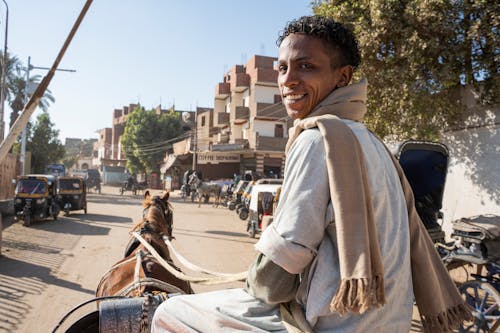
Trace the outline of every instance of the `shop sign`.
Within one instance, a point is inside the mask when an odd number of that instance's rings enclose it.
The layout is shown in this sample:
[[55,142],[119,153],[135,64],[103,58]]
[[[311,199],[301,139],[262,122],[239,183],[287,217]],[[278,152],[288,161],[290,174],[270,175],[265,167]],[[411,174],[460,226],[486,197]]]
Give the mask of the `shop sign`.
[[197,154],[197,163],[200,164],[209,164],[230,163],[239,163],[240,161],[240,155],[238,154],[233,154],[212,152],[210,153],[201,153]]

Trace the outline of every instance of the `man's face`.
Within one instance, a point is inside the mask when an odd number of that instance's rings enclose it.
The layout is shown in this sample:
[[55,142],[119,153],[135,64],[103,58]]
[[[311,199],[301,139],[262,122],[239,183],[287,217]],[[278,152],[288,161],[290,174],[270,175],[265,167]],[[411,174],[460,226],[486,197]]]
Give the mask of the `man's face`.
[[334,69],[331,63],[331,52],[328,50],[323,41],[316,37],[295,33],[288,36],[283,40],[279,48],[278,57],[278,83],[282,98],[284,104],[288,114],[293,119],[303,119],[311,112],[313,108],[335,89],[339,86],[347,85],[346,78],[340,67],[336,66]]

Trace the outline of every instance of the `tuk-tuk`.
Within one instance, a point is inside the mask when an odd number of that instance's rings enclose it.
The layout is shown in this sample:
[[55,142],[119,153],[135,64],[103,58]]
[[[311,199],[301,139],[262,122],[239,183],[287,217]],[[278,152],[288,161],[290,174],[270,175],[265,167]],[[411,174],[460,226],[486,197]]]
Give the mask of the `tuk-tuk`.
[[255,184],[251,190],[249,205],[248,204],[249,214],[247,226],[247,231],[250,237],[255,237],[255,235],[263,230],[262,225],[263,220],[272,216],[274,212],[275,197],[282,185],[280,184]]
[[57,199],[60,209],[64,211],[66,216],[69,215],[70,211],[80,210],[84,210],[85,215],[87,212],[87,198],[86,200],[87,186],[86,181],[80,177],[72,177],[68,176],[66,177],[59,177],[58,182]]
[[56,201],[57,179],[54,175],[26,175],[24,176],[19,176],[16,181],[14,204],[15,220],[23,220],[24,226],[30,226],[32,221],[40,221],[52,216],[56,221],[59,211],[59,207]]
[[253,186],[258,185],[280,185],[283,183],[283,179],[263,178],[258,180],[254,181],[248,183],[241,196],[241,203],[236,206],[236,211],[241,220],[246,220],[249,215],[249,207],[253,190]]

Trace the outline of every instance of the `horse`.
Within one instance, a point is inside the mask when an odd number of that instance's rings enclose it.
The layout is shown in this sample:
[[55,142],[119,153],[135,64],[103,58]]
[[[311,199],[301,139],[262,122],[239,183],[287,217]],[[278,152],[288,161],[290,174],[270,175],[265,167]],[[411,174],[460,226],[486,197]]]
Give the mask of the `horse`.
[[[166,270],[144,245],[131,236],[125,252],[125,257],[119,261],[101,278],[96,291],[96,297],[109,296],[116,296],[139,297],[149,294],[163,293],[176,293],[189,294],[193,293],[190,283],[179,279]],[[138,232],[158,253],[164,259],[175,268],[167,246],[163,240],[163,236],[173,239],[172,232],[173,218],[172,207],[168,201],[169,191],[161,196],[151,196],[148,190],[144,193],[143,208],[143,218],[132,228],[131,232]]]
[[214,195],[214,207],[218,207],[220,200],[221,193],[222,189],[222,186],[216,183],[210,183],[202,182],[202,180],[198,178],[196,174],[190,176],[189,184],[196,192],[198,197],[199,207],[201,206],[201,202],[203,197],[207,196],[207,201],[209,200],[210,196]]

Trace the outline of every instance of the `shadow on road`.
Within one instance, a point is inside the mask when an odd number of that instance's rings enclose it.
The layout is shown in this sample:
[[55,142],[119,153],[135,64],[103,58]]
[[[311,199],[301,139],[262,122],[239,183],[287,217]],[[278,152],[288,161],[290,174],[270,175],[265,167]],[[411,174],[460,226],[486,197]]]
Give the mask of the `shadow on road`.
[[243,237],[248,238],[248,234],[244,233],[236,232],[225,231],[215,230],[207,230],[206,233],[219,235],[230,236],[239,237]]
[[[241,233],[220,231],[218,230],[196,231],[191,230],[187,229],[177,228],[174,227],[173,232],[174,238],[176,234],[178,234],[200,238],[206,238],[225,241],[241,243],[249,243],[254,244],[256,241],[256,239],[252,239],[248,237],[248,235]],[[247,239],[245,240],[233,239],[229,237],[243,237]],[[228,236],[228,238],[224,237],[219,237],[208,235],[206,234],[211,234],[223,236]]]
[[[52,268],[4,256],[0,256],[0,332],[4,329],[8,332],[15,332],[17,327],[21,324],[28,313],[32,310],[32,306],[29,301],[31,295],[38,295],[42,293],[47,285],[53,285],[82,292],[90,295],[94,295],[94,290],[83,288],[78,284],[55,277],[51,273]],[[41,250],[53,255],[60,252],[60,249],[41,249],[39,246],[37,250]],[[65,257],[59,254],[53,260],[62,262]],[[28,244],[24,244],[20,247],[25,247],[31,250],[36,250]],[[57,264],[53,261],[49,266]]]
[[111,195],[108,194],[104,195],[89,195],[86,200],[89,202],[100,204],[126,205],[141,205],[142,200],[143,196],[138,195],[134,196],[129,196]]
[[125,223],[129,223],[133,220],[131,218],[119,216],[99,214],[80,214],[72,213],[68,216],[65,216],[64,219],[67,220],[82,222],[82,223],[89,222],[104,222]]
[[85,223],[85,219],[80,220],[76,220],[65,217],[61,217],[56,221],[43,221],[46,223],[36,224],[28,228],[48,231],[58,233],[62,233],[78,235],[105,235],[109,234],[110,228],[106,227],[98,226]]

